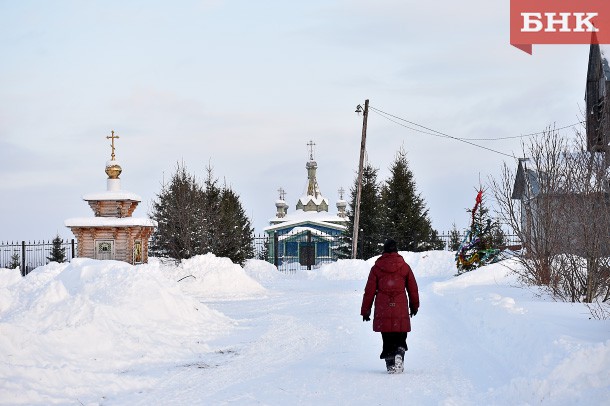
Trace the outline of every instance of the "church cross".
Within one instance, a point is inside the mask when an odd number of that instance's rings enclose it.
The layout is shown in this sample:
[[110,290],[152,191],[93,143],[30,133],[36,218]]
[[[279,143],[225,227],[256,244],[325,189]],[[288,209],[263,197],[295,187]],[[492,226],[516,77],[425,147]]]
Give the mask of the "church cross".
[[343,200],[344,193],[345,191],[343,187],[341,187],[338,191],[340,198],[340,200]]
[[310,160],[313,160],[314,158],[314,146],[316,145],[311,139],[310,142],[306,145],[309,147],[310,153]]
[[280,200],[285,200],[285,192],[283,188],[281,187],[278,189],[279,195]]
[[107,139],[111,139],[111,160],[115,161],[115,149],[114,140],[120,138],[119,136],[115,136],[114,133],[113,129],[111,132],[112,135],[110,136],[106,136]]

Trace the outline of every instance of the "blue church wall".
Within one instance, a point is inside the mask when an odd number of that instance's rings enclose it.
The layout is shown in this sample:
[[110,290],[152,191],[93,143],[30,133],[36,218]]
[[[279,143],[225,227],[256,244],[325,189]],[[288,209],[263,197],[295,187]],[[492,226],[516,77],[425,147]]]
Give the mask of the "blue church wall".
[[[269,236],[269,244],[268,248],[269,256],[269,262],[274,263],[275,255],[274,232],[277,237],[277,265],[280,266],[284,264],[295,263],[303,265],[308,261],[314,265],[319,265],[322,263],[335,261],[337,258],[336,249],[338,248],[342,231],[327,227],[309,224],[301,224],[281,229],[267,232]],[[296,227],[301,228],[298,232],[293,232]],[[309,255],[313,255],[313,259],[305,259]],[[306,227],[311,230],[302,230]]]

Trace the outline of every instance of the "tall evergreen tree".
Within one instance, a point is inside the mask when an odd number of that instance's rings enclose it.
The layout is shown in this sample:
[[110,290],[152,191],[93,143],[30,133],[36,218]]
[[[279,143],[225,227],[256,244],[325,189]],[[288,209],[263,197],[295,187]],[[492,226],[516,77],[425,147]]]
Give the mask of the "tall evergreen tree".
[[172,258],[180,260],[204,253],[202,249],[204,237],[201,225],[204,221],[204,214],[200,203],[204,196],[204,191],[193,176],[188,173],[184,165],[179,164],[169,183],[162,185],[162,189],[153,202],[150,217],[159,223],[152,236],[151,254],[158,256]]
[[203,186],[196,181],[195,177],[189,174],[183,165],[178,165],[170,182],[163,186],[152,206],[151,218],[158,222],[158,226],[153,235],[151,251],[154,255],[173,258],[179,260],[202,254],[209,253],[229,258],[236,263],[242,263],[253,256],[253,230],[236,193],[227,186],[221,189],[211,167],[207,167],[207,176]]
[[[360,231],[359,232],[357,258],[363,259],[367,259],[380,254],[381,247],[383,242],[380,232],[381,227],[380,220],[380,186],[377,179],[378,169],[373,167],[369,162],[363,168],[361,196],[359,224]],[[347,212],[348,218],[347,228],[343,234],[340,248],[338,251],[340,258],[351,258],[352,249],[354,218],[354,212],[356,203],[357,185],[358,179],[356,175],[351,192],[350,208]]]
[[425,202],[417,191],[414,176],[410,169],[405,151],[401,148],[397,153],[394,161],[390,168],[391,175],[382,188],[381,194],[382,212],[382,232],[385,237],[390,237],[397,241],[398,249],[401,250],[419,252],[434,249],[443,249],[444,245],[437,232],[432,228]]
[[218,185],[218,181],[214,176],[212,166],[206,168],[207,175],[204,184],[204,191],[202,199],[199,203],[203,214],[203,221],[201,225],[203,237],[202,246],[202,253],[210,252],[218,255],[222,241],[220,237],[224,230],[224,226],[221,222],[221,208],[222,190]]
[[253,258],[254,254],[253,239],[253,229],[249,220],[245,213],[238,196],[231,188],[225,186],[221,191],[220,202],[220,211],[219,222],[221,226],[215,255],[229,258],[235,263],[243,264],[246,259]]
[[60,236],[57,234],[55,238],[52,241],[52,246],[49,257],[46,258],[50,262],[55,262],[62,263],[66,260],[65,248],[61,246],[63,242]]

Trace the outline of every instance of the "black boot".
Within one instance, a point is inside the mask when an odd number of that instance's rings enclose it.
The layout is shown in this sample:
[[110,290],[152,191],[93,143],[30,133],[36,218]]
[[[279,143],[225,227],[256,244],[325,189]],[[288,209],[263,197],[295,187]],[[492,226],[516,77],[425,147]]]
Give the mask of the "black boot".
[[405,348],[401,347],[399,347],[394,358],[394,367],[395,373],[402,373],[404,370],[404,360]]
[[385,359],[387,371],[388,373],[392,374],[396,372],[395,367],[395,357],[387,357]]

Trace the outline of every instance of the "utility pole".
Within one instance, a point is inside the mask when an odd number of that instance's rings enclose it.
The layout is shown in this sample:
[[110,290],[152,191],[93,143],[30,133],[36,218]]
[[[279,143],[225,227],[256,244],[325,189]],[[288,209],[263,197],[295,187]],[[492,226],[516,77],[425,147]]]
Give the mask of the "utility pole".
[[[356,204],[354,216],[353,236],[352,247],[352,258],[356,260],[357,254],[357,250],[359,226],[360,208],[363,169],[365,150],[366,138],[367,124],[369,101],[370,100],[366,99],[364,108],[363,117],[362,136],[361,141],[359,165],[356,199]],[[362,107],[358,104],[356,111],[357,113],[361,112]]]

